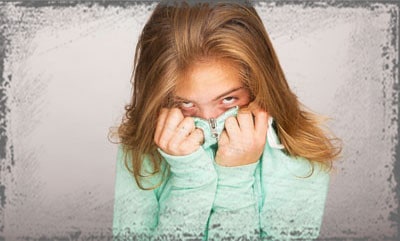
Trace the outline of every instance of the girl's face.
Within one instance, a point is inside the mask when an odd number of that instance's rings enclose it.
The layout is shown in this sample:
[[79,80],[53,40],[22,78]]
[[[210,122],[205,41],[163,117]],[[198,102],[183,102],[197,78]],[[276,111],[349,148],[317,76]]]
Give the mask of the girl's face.
[[183,77],[177,82],[175,97],[174,101],[181,110],[184,116],[199,117],[206,119],[217,117],[227,110],[235,106],[243,107],[249,104],[250,100],[250,95],[249,91],[243,84],[240,79],[239,70],[239,66],[226,60],[213,60],[205,62],[198,62],[191,66]]

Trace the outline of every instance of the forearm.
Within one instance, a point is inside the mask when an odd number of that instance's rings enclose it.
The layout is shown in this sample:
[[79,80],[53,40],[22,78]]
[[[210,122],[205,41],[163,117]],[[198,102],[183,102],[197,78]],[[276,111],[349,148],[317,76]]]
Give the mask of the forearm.
[[[113,240],[128,240],[128,237],[135,238],[139,240],[149,240],[157,224],[158,206],[157,198],[155,194],[155,190],[144,190],[139,188],[133,176],[126,168],[124,164],[124,153],[121,146],[119,146],[116,167],[115,190],[113,222]],[[161,175],[155,175],[147,180],[150,186],[155,185],[161,181]],[[142,162],[147,164],[147,158]]]
[[186,156],[172,156],[160,151],[161,154],[171,166],[170,176],[163,191],[160,196],[159,203],[159,219],[156,232],[158,236],[168,237],[174,239],[182,238],[185,232],[185,238],[204,238],[204,233],[214,200],[217,182],[217,177],[211,159],[203,149],[199,148],[196,152]]
[[263,162],[265,163],[262,173],[263,179],[262,191],[264,196],[260,216],[260,221],[262,232],[262,236],[270,240],[312,240],[318,238],[320,228],[322,220],[329,182],[329,174],[321,169],[317,164],[312,165],[310,162],[302,158],[294,158],[283,154],[282,152],[271,149],[266,149]]
[[208,234],[209,240],[220,240],[224,238],[232,238],[235,240],[241,237],[245,240],[258,240],[259,236],[259,217],[257,203],[257,197],[254,191],[254,185],[255,179],[254,174],[258,163],[255,163],[236,167],[223,167],[216,164],[215,166],[218,174],[218,183],[216,195],[213,208],[208,227]]

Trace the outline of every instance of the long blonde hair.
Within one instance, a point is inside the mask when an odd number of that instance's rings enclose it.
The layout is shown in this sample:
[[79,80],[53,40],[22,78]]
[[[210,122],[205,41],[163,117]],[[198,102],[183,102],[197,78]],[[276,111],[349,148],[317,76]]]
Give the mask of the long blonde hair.
[[[153,140],[158,115],[162,107],[171,107],[170,99],[173,94],[178,77],[191,65],[197,61],[206,60],[210,58],[220,58],[233,61],[241,66],[240,74],[245,84],[249,89],[256,103],[273,117],[276,123],[276,131],[288,155],[304,157],[314,163],[319,163],[326,167],[331,167],[331,161],[337,157],[341,150],[340,146],[336,144],[335,139],[320,127],[321,122],[319,117],[302,107],[296,96],[290,89],[271,42],[262,22],[253,6],[248,1],[236,2],[198,2],[194,4],[190,4],[184,1],[165,1],[158,4],[144,28],[137,44],[132,76],[133,92],[131,103],[125,106],[125,114],[121,124],[118,128],[117,134],[126,154],[130,153],[130,158],[125,158],[125,166],[132,172],[139,187],[143,189],[152,189],[141,186],[141,177],[161,173],[162,159]],[[153,172],[146,174],[141,172],[145,155],[149,159]]]

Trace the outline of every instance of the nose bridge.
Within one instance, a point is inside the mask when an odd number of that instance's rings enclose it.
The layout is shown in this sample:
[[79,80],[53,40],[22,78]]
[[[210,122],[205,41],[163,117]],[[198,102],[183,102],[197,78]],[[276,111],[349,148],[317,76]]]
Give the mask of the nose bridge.
[[220,109],[213,105],[211,105],[203,107],[199,114],[200,117],[204,119],[216,118],[223,113],[223,110],[218,110]]

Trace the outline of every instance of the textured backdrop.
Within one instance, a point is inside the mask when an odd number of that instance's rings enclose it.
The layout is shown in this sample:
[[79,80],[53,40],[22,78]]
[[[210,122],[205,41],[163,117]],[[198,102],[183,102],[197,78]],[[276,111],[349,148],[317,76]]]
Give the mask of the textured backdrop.
[[[134,50],[139,33],[155,5],[151,2],[104,1],[94,2],[76,1],[60,2],[34,1],[14,2],[2,1],[0,8],[0,240],[109,240],[111,235],[116,149],[107,139],[108,128],[118,124],[123,113],[123,106],[129,102],[130,88],[129,78],[132,68]],[[344,141],[343,157],[336,164],[332,175],[321,235],[322,240],[362,239],[389,240],[400,240],[399,211],[400,150],[398,145],[399,49],[399,17],[400,3],[393,1],[260,1],[256,6],[270,36],[290,85],[304,104],[318,113],[332,117],[329,127]]]

